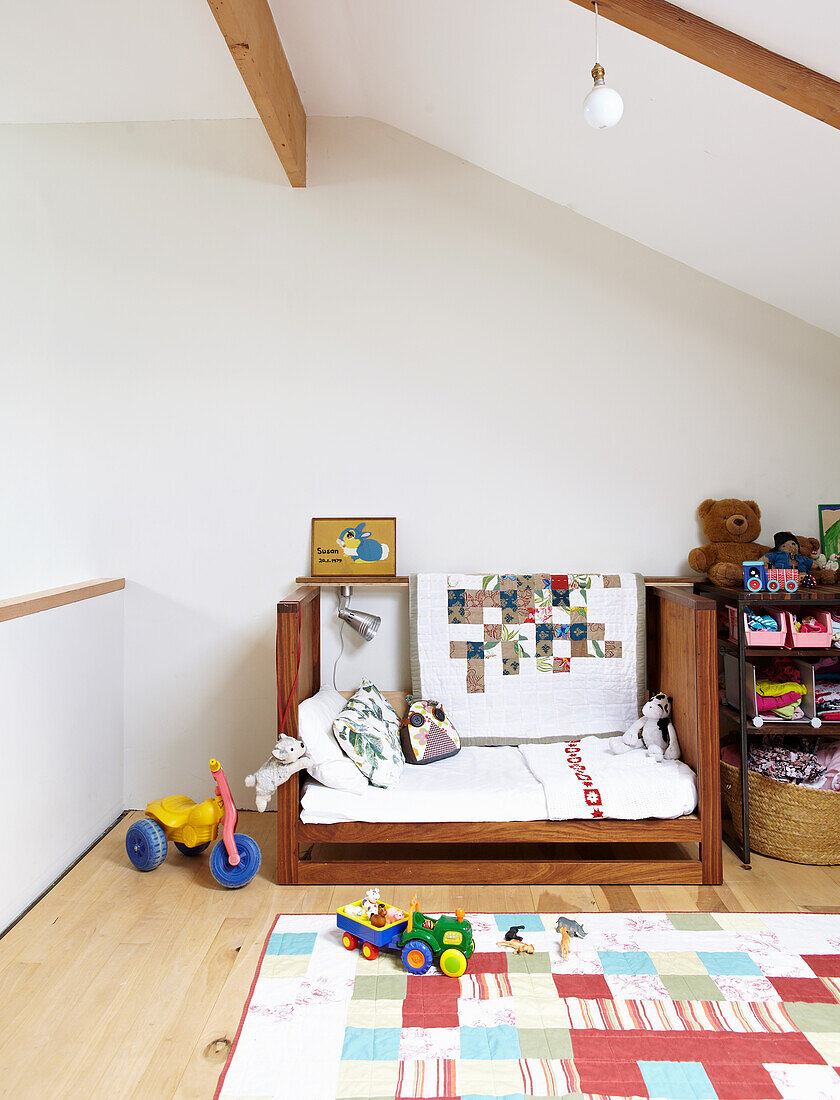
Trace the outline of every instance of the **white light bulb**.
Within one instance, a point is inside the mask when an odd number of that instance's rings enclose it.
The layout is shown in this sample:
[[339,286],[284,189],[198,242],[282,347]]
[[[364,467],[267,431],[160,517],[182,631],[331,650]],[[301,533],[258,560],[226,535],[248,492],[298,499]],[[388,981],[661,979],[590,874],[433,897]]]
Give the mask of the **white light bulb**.
[[596,63],[592,71],[594,86],[583,101],[583,112],[586,122],[592,127],[598,129],[610,128],[619,122],[623,114],[623,101],[620,95],[616,90],[605,85],[603,67]]

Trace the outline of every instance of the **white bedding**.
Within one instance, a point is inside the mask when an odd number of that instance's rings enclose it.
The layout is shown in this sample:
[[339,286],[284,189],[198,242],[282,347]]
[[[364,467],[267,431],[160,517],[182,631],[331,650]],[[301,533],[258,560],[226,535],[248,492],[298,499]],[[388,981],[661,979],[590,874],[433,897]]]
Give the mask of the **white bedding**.
[[[524,821],[597,818],[601,816],[614,819],[675,818],[696,808],[695,774],[683,762],[653,763],[642,751],[607,757],[607,739],[588,738],[575,744],[583,745],[584,769],[569,755],[566,742],[543,746],[499,747],[465,747],[457,756],[425,766],[406,766],[397,786],[387,789],[370,787],[360,795],[325,787],[311,779],[305,783],[300,820],[308,825],[342,822]],[[600,803],[585,792],[599,791]],[[589,787],[579,774],[590,777]]]
[[539,780],[545,792],[548,818],[552,820],[587,819],[637,820],[648,818],[672,819],[694,811],[697,802],[695,776],[687,764],[677,760],[654,760],[642,748],[616,756],[610,747],[615,738],[586,737],[562,743],[522,745],[520,750],[534,776]]
[[307,824],[328,824],[338,822],[530,821],[547,819],[547,808],[543,787],[534,777],[518,749],[513,747],[466,747],[454,757],[428,765],[406,765],[397,786],[387,789],[370,787],[361,795],[339,791],[307,779],[302,800],[301,821]]

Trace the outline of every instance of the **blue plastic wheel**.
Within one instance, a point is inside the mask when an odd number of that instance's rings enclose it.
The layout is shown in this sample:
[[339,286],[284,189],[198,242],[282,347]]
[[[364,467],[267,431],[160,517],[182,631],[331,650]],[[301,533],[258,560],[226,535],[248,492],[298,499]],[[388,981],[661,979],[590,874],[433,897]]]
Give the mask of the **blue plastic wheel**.
[[401,957],[403,965],[409,973],[421,975],[426,973],[432,965],[434,960],[433,952],[427,944],[420,940],[409,940],[402,949]]
[[134,867],[140,871],[147,872],[155,869],[165,860],[167,852],[167,840],[163,828],[156,822],[149,818],[144,818],[132,824],[127,831],[125,843],[128,856]]
[[246,885],[256,876],[261,864],[261,852],[256,842],[248,835],[234,833],[234,840],[240,859],[239,865],[231,866],[223,840],[219,840],[211,852],[210,861],[210,870],[215,880],[222,886],[233,889],[240,888]]

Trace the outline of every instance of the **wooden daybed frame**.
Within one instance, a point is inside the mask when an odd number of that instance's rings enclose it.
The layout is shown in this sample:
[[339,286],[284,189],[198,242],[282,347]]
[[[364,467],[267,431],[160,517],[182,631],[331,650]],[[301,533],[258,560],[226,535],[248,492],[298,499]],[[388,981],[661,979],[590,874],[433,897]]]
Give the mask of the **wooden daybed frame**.
[[[300,821],[302,773],[278,789],[277,840],[277,880],[279,884],[602,884],[722,884],[722,866],[715,602],[685,587],[649,586],[647,590],[647,681],[651,692],[661,690],[674,697],[674,717],[683,757],[698,777],[698,811],[678,819],[538,821],[531,822],[367,823],[304,824]],[[320,587],[300,587],[278,605],[277,670],[280,701],[289,707],[284,733],[298,736],[298,704],[318,692],[321,684],[320,645]],[[599,845],[594,858],[572,858],[555,850],[554,845]],[[662,845],[699,845],[697,857],[681,849],[661,851]],[[387,693],[400,714],[404,713],[405,693]],[[399,846],[422,846],[420,856],[400,854]],[[655,845],[648,859],[638,852],[639,845]],[[631,846],[630,858],[621,858],[620,847]],[[295,682],[298,648],[301,666]],[[619,845],[618,859],[609,846]],[[445,859],[437,849],[446,845]],[[319,847],[329,846],[325,857]]]

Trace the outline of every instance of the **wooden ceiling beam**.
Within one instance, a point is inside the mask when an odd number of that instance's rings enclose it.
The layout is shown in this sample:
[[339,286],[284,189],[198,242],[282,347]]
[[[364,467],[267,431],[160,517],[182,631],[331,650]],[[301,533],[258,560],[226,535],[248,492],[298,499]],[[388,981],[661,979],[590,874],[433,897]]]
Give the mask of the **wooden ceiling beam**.
[[[665,0],[598,0],[599,15],[626,28],[840,130],[840,83],[670,3]],[[576,4],[594,12],[594,0],[571,0]]]
[[281,43],[268,0],[207,0],[270,139],[293,187],[306,187],[306,116],[296,84]]

